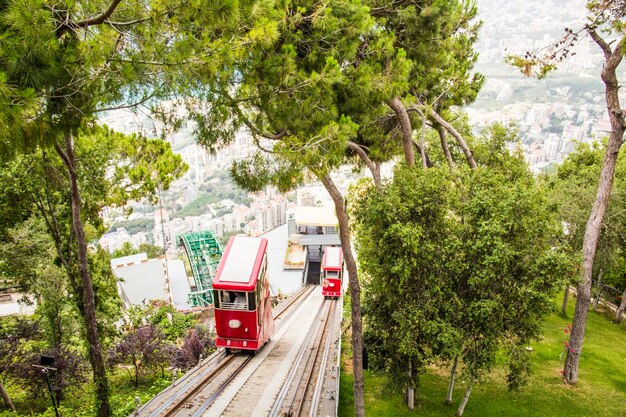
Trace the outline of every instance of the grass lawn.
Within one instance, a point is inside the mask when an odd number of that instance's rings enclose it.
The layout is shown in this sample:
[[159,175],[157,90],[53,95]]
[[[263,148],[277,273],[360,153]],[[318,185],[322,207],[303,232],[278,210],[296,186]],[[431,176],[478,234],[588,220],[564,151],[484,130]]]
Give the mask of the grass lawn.
[[[614,324],[602,314],[590,312],[580,366],[579,383],[575,386],[567,386],[560,381],[562,365],[560,356],[566,336],[563,331],[573,315],[575,299],[570,301],[568,319],[554,313],[547,318],[544,324],[544,340],[533,343],[533,371],[528,384],[516,392],[507,392],[504,368],[501,363],[479,386],[474,388],[463,415],[469,417],[626,417],[626,327]],[[464,383],[457,379],[453,406],[443,405],[447,389],[447,371],[433,368],[422,379],[421,394],[422,404],[413,412],[409,412],[403,402],[402,393],[385,390],[386,382],[384,375],[371,371],[365,371],[365,400],[366,414],[370,416],[453,416],[464,392]],[[346,417],[354,415],[352,384],[349,364],[350,360],[349,339],[343,338],[343,349],[339,416]]]

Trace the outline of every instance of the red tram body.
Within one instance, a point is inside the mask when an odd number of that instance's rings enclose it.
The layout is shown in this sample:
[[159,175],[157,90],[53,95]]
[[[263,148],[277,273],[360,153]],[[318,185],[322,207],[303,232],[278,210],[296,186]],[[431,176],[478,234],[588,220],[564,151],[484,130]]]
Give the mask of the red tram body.
[[322,295],[325,297],[334,297],[339,298],[341,295],[343,268],[343,254],[340,247],[326,247],[325,249],[321,267],[321,273]]
[[213,287],[214,312],[217,336],[215,345],[228,349],[257,351],[267,342],[274,332],[274,322],[272,312],[267,267],[267,240],[263,238],[256,238],[235,236],[230,238],[223,255],[212,283]]

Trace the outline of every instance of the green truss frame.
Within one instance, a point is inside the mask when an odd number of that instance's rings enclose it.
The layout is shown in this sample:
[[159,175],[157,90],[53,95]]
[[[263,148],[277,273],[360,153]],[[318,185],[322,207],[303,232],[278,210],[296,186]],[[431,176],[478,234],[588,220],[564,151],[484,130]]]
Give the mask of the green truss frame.
[[183,234],[177,237],[178,246],[183,246],[188,257],[193,274],[196,286],[196,290],[190,293],[188,297],[190,303],[192,307],[207,307],[213,303],[212,296],[212,280],[215,274],[223,252],[222,246],[215,236],[209,231],[190,233]]

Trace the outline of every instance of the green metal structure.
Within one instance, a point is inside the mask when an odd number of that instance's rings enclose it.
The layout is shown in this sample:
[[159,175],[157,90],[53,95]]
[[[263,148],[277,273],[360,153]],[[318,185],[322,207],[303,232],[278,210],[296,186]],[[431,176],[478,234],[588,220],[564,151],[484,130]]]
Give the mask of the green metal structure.
[[183,234],[177,237],[178,246],[183,246],[189,259],[195,282],[196,289],[189,294],[189,302],[192,307],[208,307],[212,302],[212,278],[214,277],[223,252],[222,246],[214,235],[208,231],[192,233]]

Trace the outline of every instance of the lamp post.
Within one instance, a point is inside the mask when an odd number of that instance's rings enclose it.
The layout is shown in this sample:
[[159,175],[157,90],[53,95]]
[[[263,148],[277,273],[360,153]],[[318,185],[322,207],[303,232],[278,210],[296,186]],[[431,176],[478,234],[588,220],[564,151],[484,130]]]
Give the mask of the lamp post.
[[34,367],[41,370],[41,371],[44,376],[51,399],[55,413],[55,417],[60,417],[57,405],[51,385],[50,381],[49,376],[50,371],[56,371],[57,369],[53,367],[54,363],[54,356],[46,355],[41,355],[40,360],[40,365],[31,365]]

